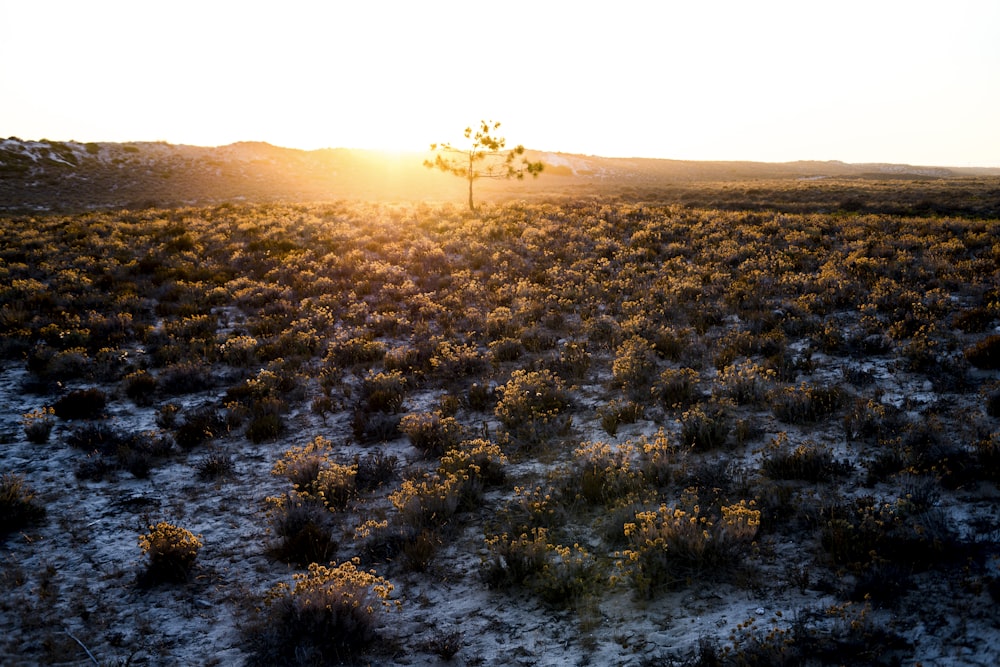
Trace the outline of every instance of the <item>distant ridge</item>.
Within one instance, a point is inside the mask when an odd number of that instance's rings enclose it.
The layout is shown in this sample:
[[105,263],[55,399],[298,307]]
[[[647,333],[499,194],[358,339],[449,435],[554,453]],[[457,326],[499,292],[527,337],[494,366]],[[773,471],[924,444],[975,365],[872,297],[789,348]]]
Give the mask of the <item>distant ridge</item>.
[[[241,201],[364,199],[387,201],[463,201],[461,180],[422,168],[424,153],[393,154],[361,149],[324,149],[309,151],[280,147],[262,142],[241,142],[219,147],[175,145],[164,142],[90,143],[22,140],[14,137],[0,140],[0,210],[66,210],[157,205],[175,206]],[[534,182],[477,182],[477,189],[487,198],[529,198],[596,194],[637,198],[680,193],[696,184],[775,180],[800,181],[831,179],[953,179],[1000,176],[1000,169],[948,168],[885,164],[851,164],[835,161],[801,161],[782,163],[699,161],[641,158],[611,158],[529,150],[529,158],[546,163],[544,175]]]

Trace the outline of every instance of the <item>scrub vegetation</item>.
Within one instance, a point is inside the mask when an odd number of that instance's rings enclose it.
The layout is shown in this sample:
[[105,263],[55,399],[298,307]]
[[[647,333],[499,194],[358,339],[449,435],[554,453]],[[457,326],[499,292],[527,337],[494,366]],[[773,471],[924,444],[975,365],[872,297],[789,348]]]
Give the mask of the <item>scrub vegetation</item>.
[[[608,198],[452,205],[358,203],[250,204],[9,215],[0,223],[0,361],[22,407],[7,416],[0,458],[4,602],[0,602],[0,653],[38,662],[79,661],[80,641],[104,661],[173,654],[205,643],[184,618],[235,619],[214,638],[247,664],[391,663],[400,656],[462,657],[470,664],[537,663],[550,648],[497,628],[525,616],[559,629],[565,654],[598,663],[721,665],[930,663],[982,638],[975,628],[996,628],[1000,553],[995,517],[999,475],[1000,230],[997,219],[934,208],[888,213],[838,205],[839,191],[830,190],[827,212],[631,202]],[[82,552],[101,576],[79,582],[60,571],[64,549]],[[920,184],[899,182],[904,201]],[[998,198],[998,189],[982,186],[977,196]]]

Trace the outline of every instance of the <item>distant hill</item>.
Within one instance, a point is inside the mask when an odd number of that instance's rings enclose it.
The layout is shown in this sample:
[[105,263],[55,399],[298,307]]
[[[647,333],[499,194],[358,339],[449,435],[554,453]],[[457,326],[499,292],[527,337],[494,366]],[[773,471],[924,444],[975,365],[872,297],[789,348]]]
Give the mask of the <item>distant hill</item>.
[[[296,150],[258,142],[244,142],[218,147],[202,147],[155,142],[95,143],[32,141],[10,138],[0,141],[0,210],[77,210],[90,208],[193,205],[237,201],[304,201],[346,199],[389,201],[465,201],[463,180],[423,168],[424,153],[395,153],[349,149]],[[716,203],[755,206],[753,188],[743,187],[735,196],[728,184],[758,182],[767,193],[791,189],[803,191],[812,180],[829,186],[831,181],[958,180],[1000,176],[1000,169],[961,169],[902,165],[804,161],[784,163],[676,161],[663,159],[613,158],[529,151],[529,158],[545,162],[546,170],[538,180],[476,182],[477,199],[577,197],[591,195],[614,196],[630,199],[665,199],[696,205]]]

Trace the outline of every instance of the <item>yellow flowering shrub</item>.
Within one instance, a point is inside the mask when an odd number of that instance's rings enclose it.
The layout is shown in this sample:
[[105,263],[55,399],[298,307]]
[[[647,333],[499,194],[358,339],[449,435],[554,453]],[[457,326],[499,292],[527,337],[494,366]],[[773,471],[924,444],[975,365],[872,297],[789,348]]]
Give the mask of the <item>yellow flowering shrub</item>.
[[311,655],[318,664],[338,663],[357,655],[377,637],[378,615],[399,605],[389,600],[394,588],[392,584],[372,571],[360,570],[356,559],[335,565],[310,564],[307,573],[294,574],[294,584],[278,583],[267,592],[254,642],[258,658],[273,664],[286,662],[292,655]]
[[189,531],[165,521],[161,521],[154,525],[149,525],[149,532],[139,536],[138,542],[143,554],[149,557],[147,575],[151,581],[181,581],[186,579],[202,545],[201,539]]
[[692,576],[728,565],[749,551],[753,544],[760,522],[761,512],[754,508],[754,501],[722,505],[717,512],[703,510],[697,501],[697,496],[691,494],[687,501],[690,505],[688,509],[672,508],[662,503],[659,508],[636,513],[634,522],[625,524],[624,533],[631,546],[624,553],[624,568],[638,589],[646,595],[659,586],[672,586]]

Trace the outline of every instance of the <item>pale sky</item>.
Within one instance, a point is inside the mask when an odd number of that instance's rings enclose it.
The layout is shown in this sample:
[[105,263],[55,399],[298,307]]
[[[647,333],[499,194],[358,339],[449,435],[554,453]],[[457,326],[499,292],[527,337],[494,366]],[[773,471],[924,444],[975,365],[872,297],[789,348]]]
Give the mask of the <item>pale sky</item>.
[[0,137],[88,141],[162,141],[211,146],[250,140],[297,148],[347,147],[420,150],[437,141],[460,142],[462,129],[482,119],[500,120],[508,142],[539,150],[621,157],[780,161],[804,159],[953,166],[1000,166],[1000,0],[868,0],[575,2],[545,0],[350,2],[170,0],[0,0]]

